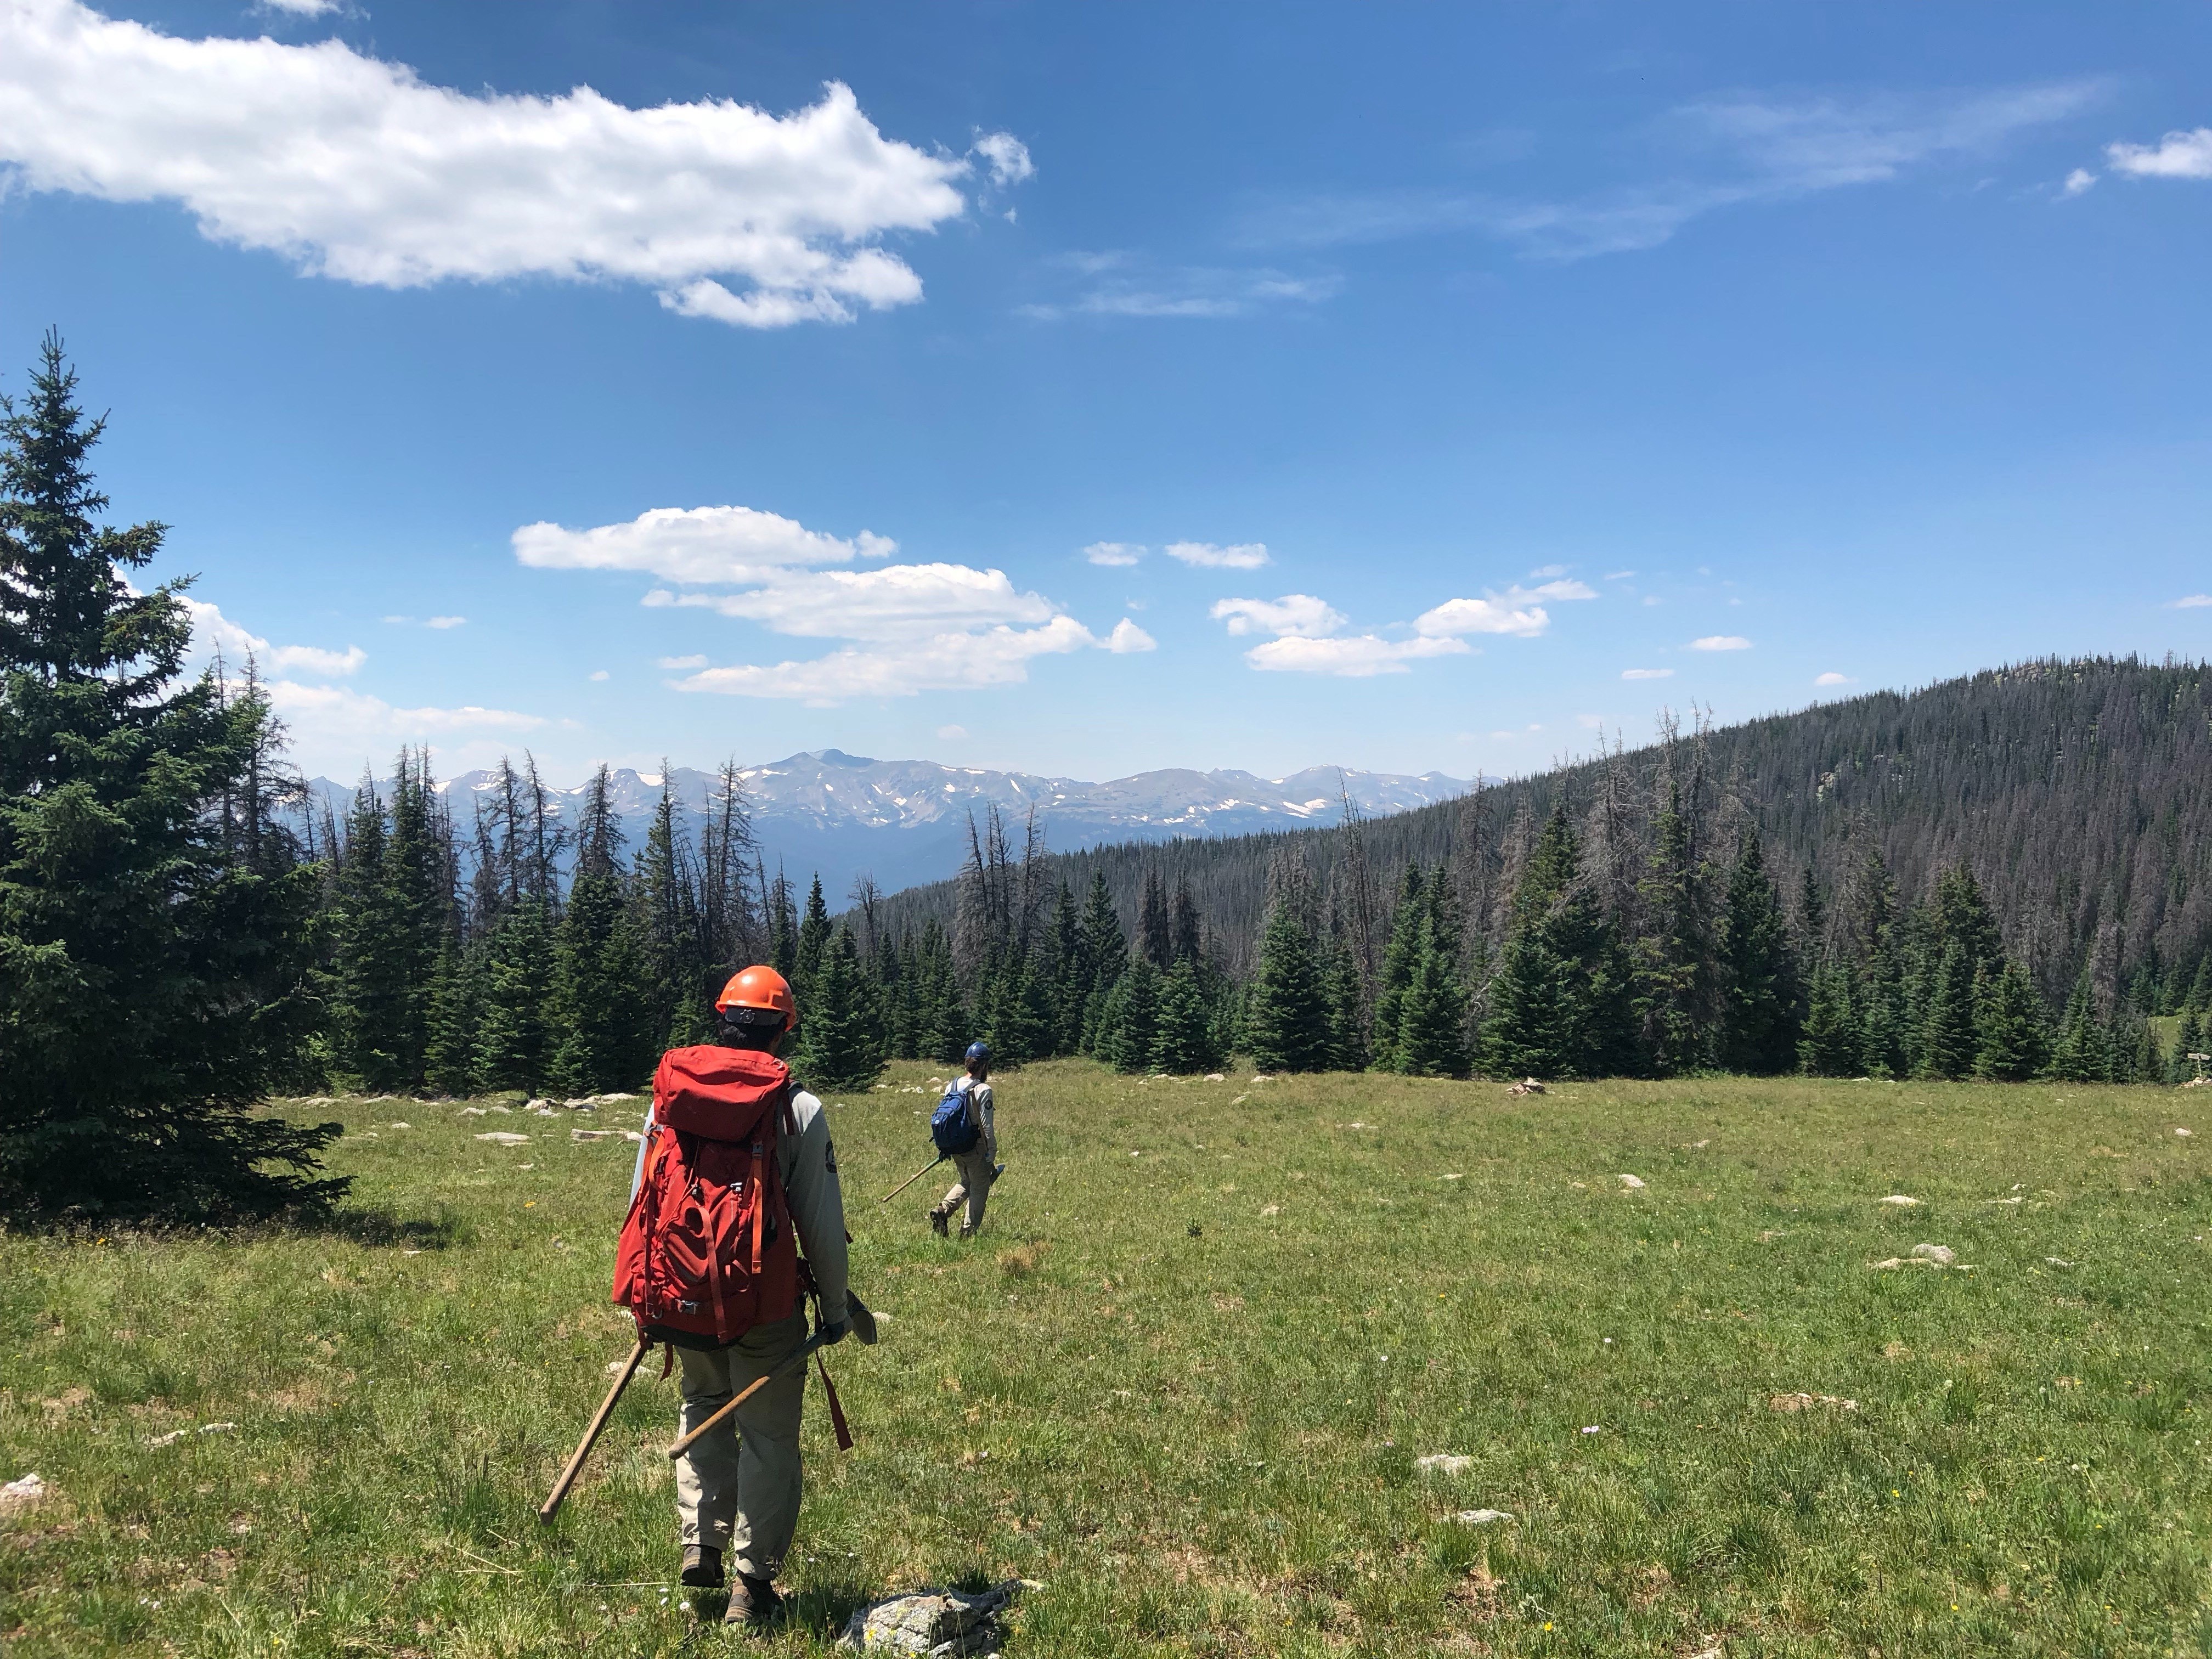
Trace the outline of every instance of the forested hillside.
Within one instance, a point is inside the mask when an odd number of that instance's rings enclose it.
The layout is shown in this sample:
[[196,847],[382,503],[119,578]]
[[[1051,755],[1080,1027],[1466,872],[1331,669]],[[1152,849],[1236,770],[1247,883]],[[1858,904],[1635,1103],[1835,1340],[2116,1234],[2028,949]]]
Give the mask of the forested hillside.
[[[2097,659],[2036,662],[1986,672],[1908,694],[1881,692],[1723,728],[1687,732],[1358,827],[1157,845],[1125,844],[1052,856],[1049,879],[1081,893],[1103,872],[1125,927],[1134,928],[1145,873],[1188,883],[1223,965],[1241,975],[1255,958],[1272,862],[1286,848],[1304,857],[1323,897],[1345,889],[1344,866],[1357,853],[1382,890],[1395,890],[1408,865],[1451,867],[1462,884],[1470,932],[1497,941],[1506,928],[1504,905],[1542,821],[1561,804],[1586,841],[1583,881],[1612,892],[1630,910],[1668,779],[1688,784],[1692,848],[1723,865],[1745,827],[1755,823],[1802,928],[1805,873],[1826,897],[1815,945],[1844,945],[1873,852],[1905,904],[1930,896],[1942,871],[1963,864],[1986,896],[2008,951],[2023,962],[2049,998],[2062,999],[2085,965],[2103,998],[2154,978],[2160,1009],[2177,1007],[2212,936],[2212,690],[2205,666]],[[878,914],[890,932],[954,921],[959,884],[947,881],[889,896]]]

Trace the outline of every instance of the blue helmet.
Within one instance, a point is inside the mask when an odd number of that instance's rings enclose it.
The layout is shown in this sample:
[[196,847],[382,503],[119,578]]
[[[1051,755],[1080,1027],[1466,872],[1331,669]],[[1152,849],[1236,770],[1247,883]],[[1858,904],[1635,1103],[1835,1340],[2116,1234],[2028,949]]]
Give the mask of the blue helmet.
[[988,1063],[991,1058],[991,1052],[987,1043],[981,1040],[970,1044],[965,1052],[964,1060],[967,1064],[973,1065],[979,1062]]

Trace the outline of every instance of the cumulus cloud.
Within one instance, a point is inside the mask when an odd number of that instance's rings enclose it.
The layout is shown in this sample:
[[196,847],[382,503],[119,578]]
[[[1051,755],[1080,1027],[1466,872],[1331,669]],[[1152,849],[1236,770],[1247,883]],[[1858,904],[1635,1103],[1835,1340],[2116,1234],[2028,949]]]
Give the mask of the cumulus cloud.
[[1104,648],[1115,654],[1126,654],[1152,651],[1157,648],[1157,641],[1127,617],[1120,620],[1104,641]]
[[1018,589],[1005,572],[944,562],[836,568],[890,556],[896,543],[865,531],[850,540],[810,530],[793,520],[743,507],[653,509],[628,522],[579,530],[543,522],[521,527],[511,538],[519,562],[540,568],[624,570],[653,575],[678,586],[653,586],[640,600],[646,607],[705,610],[792,637],[848,641],[818,660],[715,667],[702,654],[662,658],[663,670],[686,673],[679,689],[799,700],[823,706],[850,697],[1020,684],[1030,658],[1089,647],[1121,653],[1152,649],[1153,641],[1126,617],[1105,638],[1097,636],[1042,594]]
[[1692,641],[1690,648],[1707,652],[1723,652],[1749,649],[1752,642],[1743,636],[1716,635],[1699,638]]
[[795,520],[742,506],[651,509],[629,521],[577,531],[542,521],[514,531],[511,540],[518,561],[529,567],[641,571],[683,584],[734,584],[762,581],[791,567],[850,562],[857,556],[885,557],[896,551],[896,543],[864,530],[850,541],[806,529]]
[[586,678],[591,682],[596,683],[608,681],[611,678],[610,671],[603,670],[595,670]]
[[2212,594],[2198,593],[2183,597],[2171,603],[2169,608],[2185,609],[2212,606]]
[[2106,146],[2106,155],[2113,171],[2131,176],[2197,179],[2212,179],[2212,127],[2202,127],[2191,131],[2169,131],[2154,146],[2118,143]]
[[1317,597],[1293,593],[1272,601],[1255,599],[1228,599],[1217,602],[1208,613],[1213,620],[1224,622],[1231,635],[1266,633],[1279,636],[1317,638],[1334,634],[1346,624],[1348,618]]
[[1440,656],[1471,653],[1472,648],[1462,639],[1445,637],[1419,637],[1392,641],[1371,634],[1354,636],[1314,638],[1290,635],[1270,641],[1247,652],[1246,659],[1254,668],[1264,671],[1317,673],[1348,678],[1366,678],[1382,674],[1410,672],[1410,661]]
[[355,673],[367,659],[367,653],[358,646],[349,645],[343,651],[304,645],[274,645],[223,616],[217,605],[185,597],[183,601],[190,614],[194,631],[191,660],[202,664],[220,654],[230,670],[242,670],[249,657],[264,673],[305,673],[319,677],[347,676]]
[[525,278],[642,283],[675,312],[754,328],[852,320],[857,310],[908,304],[921,297],[920,277],[878,242],[891,233],[929,231],[966,209],[961,185],[981,161],[996,183],[1012,184],[1033,171],[1018,140],[988,134],[965,158],[884,137],[844,84],[830,82],[811,106],[781,117],[725,98],[632,110],[584,86],[559,95],[471,94],[427,83],[410,67],[362,55],[344,43],[179,38],[64,0],[9,0],[0,6],[0,158],[20,186],[118,201],[179,203],[211,240],[279,254],[308,274],[386,288]]
[[1266,545],[1259,543],[1224,545],[1190,541],[1180,541],[1167,544],[1163,550],[1170,556],[1190,567],[1246,570],[1260,568],[1271,562]]
[[1676,672],[1671,668],[1632,668],[1622,671],[1620,678],[1625,681],[1642,681],[1662,679],[1674,677]]
[[1416,617],[1413,626],[1417,633],[1431,637],[1450,637],[1476,633],[1512,635],[1530,638],[1544,632],[1550,623],[1547,612],[1540,606],[1522,607],[1487,598],[1463,598],[1448,600]]
[[1035,175],[1036,168],[1025,144],[1009,133],[998,132],[981,135],[972,147],[973,153],[983,160],[994,185],[1002,188],[1024,181]]
[[1814,683],[1816,687],[1832,687],[1852,683],[1851,677],[1830,670],[1818,675]]
[[2069,173],[2062,186],[2061,192],[2065,197],[2077,196],[2087,191],[2098,182],[2097,175],[2087,169],[2076,167]]
[[1106,567],[1130,567],[1139,563],[1147,550],[1144,545],[1101,540],[1082,549],[1084,557],[1093,565]]

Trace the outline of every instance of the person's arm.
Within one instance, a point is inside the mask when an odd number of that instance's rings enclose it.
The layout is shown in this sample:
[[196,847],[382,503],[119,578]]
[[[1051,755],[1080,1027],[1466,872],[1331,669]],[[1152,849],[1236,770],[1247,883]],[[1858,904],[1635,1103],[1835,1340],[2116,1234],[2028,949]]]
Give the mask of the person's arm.
[[642,1124],[642,1133],[634,1166],[630,1200],[635,1203],[641,1181],[646,1149],[655,1121],[653,1108],[649,1105]]
[[818,1103],[808,1095],[794,1103],[794,1115],[800,1124],[794,1156],[785,1171],[787,1199],[801,1249],[811,1267],[826,1317],[834,1324],[846,1318],[848,1273],[848,1251],[841,1187],[828,1121]]

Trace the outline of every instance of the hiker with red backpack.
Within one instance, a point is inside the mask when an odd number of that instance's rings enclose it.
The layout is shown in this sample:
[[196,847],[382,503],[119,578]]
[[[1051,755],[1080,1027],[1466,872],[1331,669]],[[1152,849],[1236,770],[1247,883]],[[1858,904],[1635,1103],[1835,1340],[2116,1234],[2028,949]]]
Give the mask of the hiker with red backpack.
[[772,1583],[793,1542],[801,1500],[800,1431],[809,1334],[803,1291],[816,1296],[818,1346],[841,1341],[854,1317],[848,1291],[848,1237],[835,1152],[820,1101],[797,1085],[777,1054],[798,1028],[791,987],[772,967],[753,966],[732,977],[718,1000],[715,1041],[667,1052],[659,1066],[617,1259],[614,1300],[632,1310],[643,1341],[665,1341],[681,1361],[681,1426],[687,1437],[752,1383],[769,1380],[684,1451],[676,1469],[684,1585],[701,1589],[732,1583],[725,1625],[765,1626],[781,1605]]
[[947,1236],[951,1217],[965,1205],[958,1235],[963,1240],[973,1237],[981,1224],[989,1188],[1004,1166],[997,1164],[993,1092],[988,1079],[992,1058],[988,1044],[977,1040],[965,1052],[965,1072],[948,1086],[932,1121],[933,1137],[942,1154],[954,1160],[958,1179],[928,1214],[933,1228],[939,1237]]

